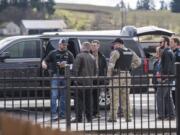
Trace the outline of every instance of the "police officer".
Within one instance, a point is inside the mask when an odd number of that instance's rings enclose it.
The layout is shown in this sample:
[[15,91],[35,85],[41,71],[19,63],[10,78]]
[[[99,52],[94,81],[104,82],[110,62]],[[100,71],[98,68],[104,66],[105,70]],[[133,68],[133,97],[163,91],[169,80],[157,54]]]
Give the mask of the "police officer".
[[[127,78],[131,76],[130,75],[129,70],[132,69],[137,68],[141,63],[141,59],[131,50],[125,47],[124,44],[123,40],[119,38],[118,38],[113,41],[113,46],[114,50],[111,53],[109,62],[108,66],[108,70],[107,75],[110,76],[117,76],[124,77],[126,78],[116,79],[118,78],[110,80],[110,86],[114,87],[119,86],[129,86],[131,82],[130,78]],[[110,95],[111,101],[109,117],[108,122],[116,122],[117,120],[117,113],[119,102],[119,97],[120,95],[123,112],[126,122],[130,122],[131,120],[131,113],[129,97],[129,88],[119,87],[121,88],[112,88],[110,91]]]
[[[65,97],[66,89],[65,87],[60,90],[57,89],[58,86],[66,86],[66,82],[64,78],[65,68],[66,64],[73,64],[73,60],[74,60],[73,54],[69,51],[67,50],[68,40],[69,39],[60,39],[59,42],[59,47],[57,50],[53,50],[49,52],[49,53],[42,62],[42,68],[46,69],[49,68],[52,72],[53,77],[51,81],[51,106],[52,120],[54,120],[58,119],[57,112],[57,108],[56,101],[60,93],[60,107],[59,114],[58,114],[60,118],[65,118],[65,108],[66,104],[65,101],[66,101]],[[63,78],[58,78],[57,80],[57,77],[61,77]],[[50,65],[49,67],[47,66]],[[49,64],[50,63],[52,64]]]

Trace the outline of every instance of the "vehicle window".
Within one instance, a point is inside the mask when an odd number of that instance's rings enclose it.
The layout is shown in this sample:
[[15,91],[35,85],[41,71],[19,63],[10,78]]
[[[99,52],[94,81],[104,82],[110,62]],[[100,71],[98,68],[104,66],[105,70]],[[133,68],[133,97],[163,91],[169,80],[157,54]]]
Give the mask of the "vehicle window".
[[16,39],[13,37],[6,37],[8,38],[4,38],[0,40],[0,50],[10,43],[14,40]]
[[141,46],[136,42],[133,40],[124,40],[124,43],[126,47],[131,49],[132,50],[140,57],[145,57],[143,55],[145,54],[142,52],[143,50]]
[[[77,54],[77,51],[75,47],[76,45],[75,41],[77,40],[75,39],[69,39],[68,43],[69,45],[68,44],[68,49],[74,56],[74,58]],[[59,43],[59,39],[54,39],[50,40],[50,44],[49,42],[50,45],[48,45],[54,47],[52,48],[51,49],[51,50],[55,48],[56,50],[58,47]],[[49,53],[49,52],[48,51],[48,53]]]
[[156,48],[159,44],[159,42],[142,42],[140,43],[142,47],[143,48],[147,58],[149,58],[153,56],[155,56],[156,50]]
[[112,45],[113,39],[104,40],[106,39],[102,40],[104,39],[100,40],[101,45],[100,48],[99,48],[102,53],[108,58],[110,57],[110,52],[112,51],[112,47],[111,49]]
[[92,42],[90,41],[95,40],[99,40],[101,44],[100,48],[100,52],[102,52],[105,56],[107,58],[111,57],[110,56],[111,49],[112,43],[114,39],[101,39],[95,38],[97,39],[93,38],[95,39],[86,39],[88,38],[84,39],[86,38],[82,38],[80,39],[81,43],[81,44],[86,41]]
[[50,44],[51,44],[53,48],[58,48],[59,43],[59,39],[52,39],[51,41],[50,39]]
[[40,41],[38,40],[31,41],[33,40],[29,41],[23,41],[15,44],[10,47],[6,50],[4,51],[9,52],[11,58],[40,58]]
[[44,50],[44,54],[43,58],[47,56],[49,53],[51,51],[58,48],[58,45],[59,39],[51,39],[51,41],[50,39],[46,45],[45,44]]
[[[82,39],[84,38],[80,39],[81,41],[81,43],[85,41],[87,41],[91,42],[93,40],[99,40],[101,44],[100,49],[100,50],[106,57],[107,58],[111,57],[110,56],[110,53],[112,49],[112,43],[115,38],[103,39],[97,39],[99,38],[94,39],[96,38],[92,39]],[[132,50],[140,57],[144,57],[144,52],[142,52],[143,50],[141,47],[136,41],[132,40],[124,40],[124,43],[126,47],[131,49]]]
[[79,51],[79,44],[76,38],[71,38],[73,39],[69,39],[68,45],[69,43],[68,48],[68,50],[72,53],[75,58],[76,56]]

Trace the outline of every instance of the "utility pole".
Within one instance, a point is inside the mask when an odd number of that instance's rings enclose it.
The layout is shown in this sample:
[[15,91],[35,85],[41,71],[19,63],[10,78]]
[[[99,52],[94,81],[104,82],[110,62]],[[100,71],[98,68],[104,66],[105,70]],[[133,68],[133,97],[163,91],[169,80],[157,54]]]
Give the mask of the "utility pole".
[[121,18],[121,28],[123,28],[126,24],[126,8],[125,4],[123,0],[120,1],[120,5],[119,8],[120,6]]

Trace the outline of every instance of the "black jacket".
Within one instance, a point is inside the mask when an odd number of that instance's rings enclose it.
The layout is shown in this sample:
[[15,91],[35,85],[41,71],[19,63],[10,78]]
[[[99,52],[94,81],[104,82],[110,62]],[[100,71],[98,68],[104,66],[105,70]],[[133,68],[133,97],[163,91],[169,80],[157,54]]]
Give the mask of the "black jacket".
[[175,63],[174,65],[175,61],[175,58],[173,52],[170,48],[165,48],[162,55],[161,60],[161,74],[164,75],[173,75],[175,72]]
[[[96,74],[96,65],[94,56],[88,52],[83,52],[79,53],[76,57],[74,61],[73,68],[73,72],[74,76],[82,76],[80,77],[95,76]],[[93,84],[93,80],[89,78],[85,79],[83,79],[76,81],[79,83],[77,84],[84,85],[91,85]]]
[[99,71],[98,74],[100,76],[106,76],[107,74],[107,64],[106,59],[104,55],[102,53],[98,52],[99,61],[98,62]]
[[59,68],[61,67],[57,66],[57,62],[59,62],[66,61],[68,65],[69,64],[73,64],[74,58],[73,54],[69,51],[68,50],[64,51],[56,50],[52,50],[45,58],[44,60],[48,63],[48,68],[52,74],[57,74],[64,75],[65,71],[64,71],[65,69],[63,68]]
[[[98,73],[97,72],[98,76],[107,76],[107,64],[105,56],[100,52],[98,52],[98,68],[100,69],[97,69]],[[93,83],[94,85],[101,84],[105,84],[109,81],[105,81],[105,79],[101,79],[99,80],[94,80]]]
[[176,48],[174,51],[175,57],[175,62],[180,62],[180,48]]

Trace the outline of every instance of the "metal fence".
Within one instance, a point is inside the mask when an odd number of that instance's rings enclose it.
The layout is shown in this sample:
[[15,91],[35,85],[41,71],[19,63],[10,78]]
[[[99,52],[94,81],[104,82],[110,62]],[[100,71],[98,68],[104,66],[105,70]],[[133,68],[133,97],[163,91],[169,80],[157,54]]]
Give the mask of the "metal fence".
[[[93,134],[156,134],[180,134],[179,128],[180,105],[178,101],[180,85],[180,65],[176,65],[176,76],[162,76],[161,81],[163,77],[169,80],[176,80],[176,85],[168,83],[151,84],[152,75],[140,76],[129,76],[123,73],[123,76],[120,72],[117,76],[107,77],[74,77],[70,75],[70,71],[68,67],[66,69],[66,73],[65,77],[30,77],[30,72],[21,74],[23,75],[12,73],[11,75],[7,74],[6,69],[2,70],[0,78],[0,111],[7,113],[14,117],[28,120],[43,127],[50,127],[54,129],[59,129],[62,131],[70,130],[76,132],[80,132]],[[60,92],[62,88],[66,88],[65,99],[66,103],[65,118],[59,118],[56,120],[52,120],[51,105],[51,90],[50,81],[53,79],[66,79],[66,86],[53,87]],[[157,97],[157,88],[162,91],[167,87],[169,94],[168,99],[171,99],[171,89],[176,86],[176,114],[175,118],[165,117],[160,119],[158,113],[159,109],[157,105],[160,97]],[[149,79],[149,84],[128,84],[128,81],[132,79],[139,79],[145,77]],[[94,107],[93,100],[94,96],[92,92],[96,91],[98,95],[97,112],[96,116],[93,116]],[[81,121],[72,121],[73,118],[77,118],[79,112],[82,113],[82,117]],[[123,96],[127,96],[130,102],[128,105],[128,100],[122,102]],[[60,106],[59,100],[57,100],[57,104],[58,108],[57,113],[60,113],[59,105]],[[117,116],[115,121],[110,121],[111,116]],[[89,85],[84,85],[78,82],[87,82],[90,81]],[[170,107],[170,104],[163,103],[162,106]],[[86,119],[87,113],[90,118],[90,120]],[[143,87],[146,87],[148,91],[144,91]],[[126,94],[122,95],[122,88],[125,93]],[[118,99],[118,112],[116,109]],[[77,103],[82,100],[82,105]],[[91,83],[96,80],[96,84]],[[127,118],[129,117],[131,118],[128,122]],[[162,113],[166,113],[167,109]],[[122,79],[125,83],[122,84]],[[102,81],[106,83],[99,83]],[[126,105],[126,109],[123,105]],[[128,117],[127,114],[131,114]],[[110,115],[109,112],[113,113]],[[129,89],[130,93],[128,94]]]

